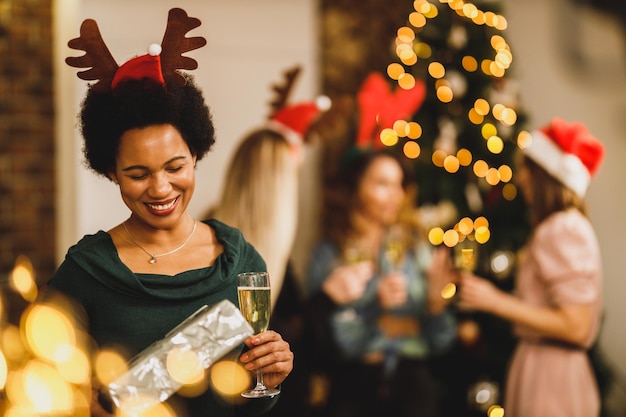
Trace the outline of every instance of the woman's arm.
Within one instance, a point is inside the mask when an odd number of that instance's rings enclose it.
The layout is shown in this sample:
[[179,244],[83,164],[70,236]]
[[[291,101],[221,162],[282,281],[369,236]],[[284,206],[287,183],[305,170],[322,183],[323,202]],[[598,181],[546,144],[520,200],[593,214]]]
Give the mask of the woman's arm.
[[526,326],[540,333],[547,338],[552,338],[582,346],[586,341],[592,326],[591,314],[592,308],[590,303],[584,304],[561,306],[549,308],[530,305],[514,295],[500,290],[488,281],[468,273],[463,273],[461,288],[461,302],[463,306],[493,314],[520,325]]

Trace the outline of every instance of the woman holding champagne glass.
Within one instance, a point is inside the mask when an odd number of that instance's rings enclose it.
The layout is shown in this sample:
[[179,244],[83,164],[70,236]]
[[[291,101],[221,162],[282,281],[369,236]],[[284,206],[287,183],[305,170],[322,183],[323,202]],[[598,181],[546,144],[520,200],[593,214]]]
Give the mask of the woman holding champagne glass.
[[419,232],[412,224],[401,222],[401,211],[407,200],[407,190],[410,179],[402,158],[390,150],[356,150],[343,161],[336,186],[324,209],[325,236],[316,247],[311,258],[308,278],[309,304],[320,347],[326,347],[330,385],[326,415],[348,417],[378,416],[384,413],[395,416],[438,416],[437,396],[434,379],[429,370],[428,358],[450,346],[455,338],[456,326],[454,316],[440,294],[443,286],[454,278],[446,249],[429,250],[420,239]]
[[593,227],[588,217],[584,197],[591,180],[600,168],[604,155],[604,146],[580,123],[569,123],[556,117],[547,125],[531,132],[532,144],[520,152],[520,162],[516,179],[531,212],[532,232],[518,267],[514,294],[501,291],[487,280],[463,271],[460,295],[461,305],[498,316],[511,322],[519,341],[508,372],[504,401],[505,413],[515,417],[595,417],[600,415],[600,396],[587,351],[597,339],[600,327],[602,304],[602,274],[600,250]]
[[[80,119],[87,165],[97,174],[116,184],[131,215],[112,229],[85,236],[69,250],[64,261],[48,284],[48,293],[61,292],[77,302],[83,312],[87,331],[100,349],[121,349],[132,356],[164,337],[169,331],[204,305],[213,305],[225,299],[237,304],[237,274],[250,271],[265,271],[265,262],[239,231],[216,220],[197,221],[187,210],[194,191],[196,163],[206,155],[215,141],[212,119],[202,93],[191,76],[178,70],[196,68],[195,61],[180,54],[203,46],[207,42],[201,37],[185,37],[186,32],[200,25],[199,20],[188,16],[183,9],[171,9],[162,45],[150,45],[149,54],[132,59],[119,68],[108,51],[94,21],[84,21],[79,38],[70,41],[70,47],[84,50],[86,55],[66,59],[71,66],[91,69],[80,73],[81,78],[93,81],[82,104]],[[293,356],[288,344],[275,331],[263,331],[245,339],[246,351],[234,350],[237,359],[251,372],[263,370],[265,384],[273,389],[284,381],[293,368]],[[209,388],[195,397],[175,396],[167,400],[177,416],[234,416],[236,409],[231,401]],[[97,416],[111,415],[100,406],[94,394],[90,415]]]

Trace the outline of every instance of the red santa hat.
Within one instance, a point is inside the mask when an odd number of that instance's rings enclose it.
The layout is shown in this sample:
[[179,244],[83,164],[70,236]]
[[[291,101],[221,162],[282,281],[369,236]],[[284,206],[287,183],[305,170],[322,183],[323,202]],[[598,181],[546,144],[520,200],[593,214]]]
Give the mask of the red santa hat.
[[298,145],[304,142],[304,138],[310,127],[315,122],[322,112],[327,111],[331,105],[330,99],[326,96],[319,96],[316,100],[308,102],[303,102],[291,105],[284,106],[271,116],[268,122],[269,127],[284,135],[291,144]]
[[156,44],[151,44],[148,49],[148,53],[144,55],[131,59],[118,68],[111,83],[111,88],[115,89],[121,82],[129,80],[151,79],[162,85],[166,84],[162,72],[160,56],[162,49],[160,45]]
[[584,196],[591,180],[598,171],[602,163],[604,155],[604,145],[592,135],[582,123],[569,123],[559,118],[554,118],[549,125],[531,132],[532,144],[523,150],[525,155],[544,168],[547,172],[581,197]]

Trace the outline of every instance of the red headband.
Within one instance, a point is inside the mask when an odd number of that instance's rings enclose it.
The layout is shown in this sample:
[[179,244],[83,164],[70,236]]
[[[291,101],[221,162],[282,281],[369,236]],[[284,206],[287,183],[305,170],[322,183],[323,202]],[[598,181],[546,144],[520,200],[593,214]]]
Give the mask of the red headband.
[[357,95],[357,100],[359,108],[359,127],[356,142],[356,148],[365,148],[373,145],[377,148],[382,146],[380,139],[380,132],[385,128],[391,128],[396,121],[411,117],[421,107],[426,95],[426,88],[423,81],[416,81],[414,88],[407,90],[398,87],[393,93],[389,84],[382,74],[374,72],[367,77]]
[[96,81],[92,88],[102,92],[112,91],[120,82],[131,79],[152,79],[162,84],[167,80],[179,86],[184,85],[187,80],[176,71],[180,69],[191,70],[198,68],[197,61],[181,54],[204,46],[207,40],[203,37],[184,37],[187,32],[201,25],[200,19],[188,16],[184,9],[174,8],[169,11],[167,26],[160,48],[156,45],[151,45],[149,54],[134,58],[119,67],[107,47],[102,38],[95,20],[89,18],[83,22],[80,28],[80,37],[68,41],[69,48],[86,51],[84,55],[77,57],[67,57],[65,61],[70,66],[78,68],[89,68],[77,73],[80,79],[92,81]]

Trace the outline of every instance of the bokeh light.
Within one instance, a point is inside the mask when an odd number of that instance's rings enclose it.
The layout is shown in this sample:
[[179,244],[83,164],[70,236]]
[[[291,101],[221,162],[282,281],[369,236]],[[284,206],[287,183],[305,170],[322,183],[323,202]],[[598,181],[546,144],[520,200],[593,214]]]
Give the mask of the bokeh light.
[[197,352],[190,349],[174,348],[168,352],[166,360],[166,368],[173,380],[185,385],[192,385],[196,384],[202,380],[204,376],[204,368]]
[[387,73],[390,78],[394,80],[397,80],[405,71],[404,72],[404,68],[401,64],[395,63],[393,63],[387,66]]
[[441,296],[442,298],[447,300],[451,299],[455,296],[457,289],[456,285],[453,283],[447,283],[443,288],[441,291]]
[[67,360],[67,345],[75,346],[76,340],[76,336],[73,325],[67,316],[59,310],[53,307],[43,304],[31,305],[23,314],[21,322],[22,331],[30,349],[35,355],[43,359],[54,362]]
[[28,258],[22,255],[16,259],[15,265],[9,277],[9,281],[11,288],[21,295],[26,301],[33,302],[37,297],[38,292],[36,283],[34,270],[32,264]]
[[381,131],[380,136],[381,143],[385,145],[386,146],[393,146],[397,144],[398,142],[398,136],[394,130],[390,128],[386,128]]
[[418,158],[421,152],[421,148],[420,148],[419,144],[413,141],[408,141],[404,144],[403,148],[403,152],[406,157],[410,159],[414,159]]
[[459,241],[459,235],[455,230],[451,229],[448,229],[444,234],[443,239],[443,243],[448,247],[454,247]]
[[252,380],[251,374],[239,363],[231,361],[220,361],[216,363],[209,369],[210,377],[209,377],[211,384],[216,391],[225,396],[232,396],[237,395],[249,387]]
[[428,235],[428,239],[431,244],[435,245],[439,245],[444,242],[443,241],[444,237],[444,232],[442,228],[438,227],[433,227],[435,228],[430,229]]

